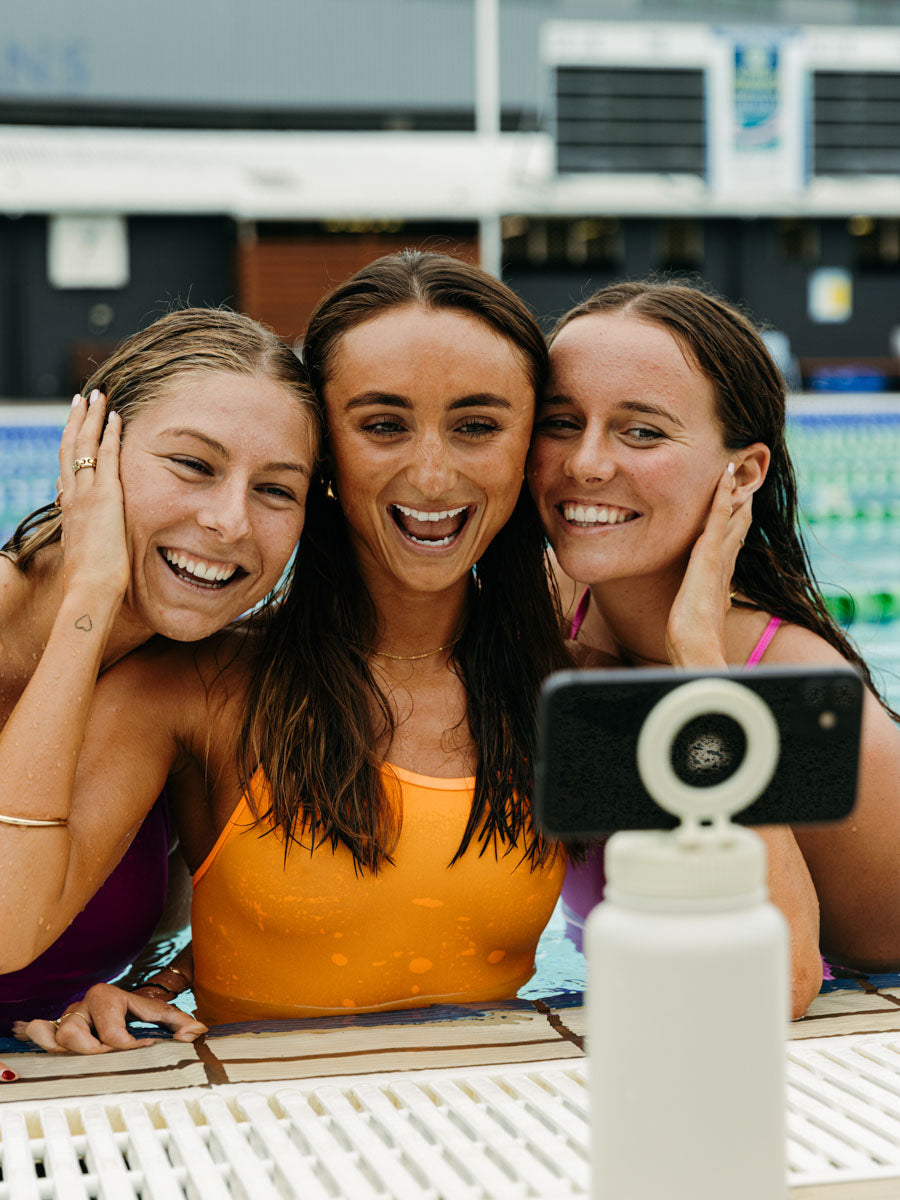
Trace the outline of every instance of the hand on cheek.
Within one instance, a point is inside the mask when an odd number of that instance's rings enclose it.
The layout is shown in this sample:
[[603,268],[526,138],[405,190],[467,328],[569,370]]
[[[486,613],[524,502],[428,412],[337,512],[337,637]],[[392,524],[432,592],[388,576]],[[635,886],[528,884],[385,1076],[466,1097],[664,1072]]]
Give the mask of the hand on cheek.
[[730,605],[736,561],[752,522],[752,493],[747,492],[741,502],[735,503],[737,469],[730,463],[718,483],[703,531],[694,545],[683,581],[670,611],[666,634],[667,654],[672,664],[689,667],[721,667],[726,665],[725,638],[725,621]]

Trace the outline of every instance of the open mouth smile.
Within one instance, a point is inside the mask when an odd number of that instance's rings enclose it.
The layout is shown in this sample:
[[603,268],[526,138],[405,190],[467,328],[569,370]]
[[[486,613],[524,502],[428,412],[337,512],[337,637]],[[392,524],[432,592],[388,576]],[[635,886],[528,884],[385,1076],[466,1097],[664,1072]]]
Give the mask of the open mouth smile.
[[391,504],[389,508],[390,516],[404,538],[420,546],[438,549],[449,546],[460,537],[468,521],[473,508],[467,505],[439,510],[420,510],[397,504]]
[[205,590],[221,590],[246,575],[246,571],[235,563],[209,560],[185,551],[159,547],[159,553],[174,575],[181,581]]
[[556,506],[566,522],[579,528],[592,528],[609,527],[622,524],[637,518],[640,514],[632,510],[610,505],[584,505],[573,502],[564,502]]

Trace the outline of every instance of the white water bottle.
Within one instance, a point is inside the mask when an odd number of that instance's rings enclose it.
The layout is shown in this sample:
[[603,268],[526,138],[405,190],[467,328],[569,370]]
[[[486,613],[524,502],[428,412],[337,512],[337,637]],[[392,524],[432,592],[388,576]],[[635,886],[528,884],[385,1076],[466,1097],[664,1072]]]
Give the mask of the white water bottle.
[[[653,798],[685,821],[673,832],[616,833],[605,846],[606,898],[588,917],[584,937],[587,962],[587,1033],[590,1068],[592,1195],[597,1200],[783,1200],[786,1195],[785,1043],[790,1013],[788,932],[783,916],[767,899],[765,845],[757,835],[727,820],[764,790],[778,757],[777,728],[749,690],[724,680],[701,680],[670,692],[645,721],[638,747],[638,771]],[[668,766],[673,730],[709,708],[732,713],[744,726],[748,741],[745,762],[732,780],[704,790],[682,784]],[[752,720],[744,721],[746,704],[753,708]],[[733,690],[753,696],[752,705]]]

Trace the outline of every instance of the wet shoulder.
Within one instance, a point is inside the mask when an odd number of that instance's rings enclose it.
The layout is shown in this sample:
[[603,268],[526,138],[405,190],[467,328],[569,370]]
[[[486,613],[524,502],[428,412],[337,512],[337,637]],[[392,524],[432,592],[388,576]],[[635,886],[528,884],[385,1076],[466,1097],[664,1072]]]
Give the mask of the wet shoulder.
[[205,752],[216,729],[232,728],[245,703],[246,639],[221,634],[197,643],[181,643],[155,637],[123,658],[103,675],[98,683],[97,698],[101,719],[112,719],[117,712],[148,726],[166,727],[186,757]]
[[[785,622],[780,625],[760,660],[760,665],[803,665],[838,666],[846,663],[846,659],[834,647],[818,634],[801,626]],[[759,614],[761,621],[758,636],[763,634],[769,619],[768,614]],[[755,640],[747,647],[747,655],[752,650]]]

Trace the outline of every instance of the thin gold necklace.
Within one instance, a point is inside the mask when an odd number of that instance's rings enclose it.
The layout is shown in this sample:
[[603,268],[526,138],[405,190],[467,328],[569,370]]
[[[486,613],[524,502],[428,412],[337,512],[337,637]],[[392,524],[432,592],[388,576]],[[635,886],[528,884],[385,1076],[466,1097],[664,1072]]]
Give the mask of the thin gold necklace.
[[401,655],[381,650],[376,650],[370,651],[372,655],[386,658],[397,661],[416,661],[430,657],[455,646],[459,640],[459,635],[450,642],[427,652],[411,655]]

